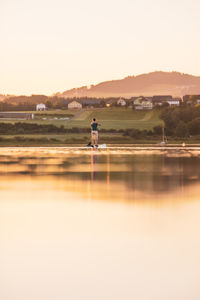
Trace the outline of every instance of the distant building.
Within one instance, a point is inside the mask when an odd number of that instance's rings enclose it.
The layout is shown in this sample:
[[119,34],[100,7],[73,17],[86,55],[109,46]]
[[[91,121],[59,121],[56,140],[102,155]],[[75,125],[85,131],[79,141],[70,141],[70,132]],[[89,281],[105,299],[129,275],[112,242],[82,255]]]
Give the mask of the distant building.
[[184,95],[183,98],[183,102],[191,105],[200,104],[200,95],[196,94],[196,95],[194,94],[192,95]]
[[142,95],[141,97],[138,97],[135,99],[133,101],[134,106],[141,106],[142,101],[145,99]]
[[82,109],[82,104],[79,102],[75,100],[74,100],[70,102],[69,101],[68,108],[69,109]]
[[172,96],[168,95],[157,95],[152,97],[152,101],[154,106],[156,105],[160,105],[161,106],[162,104],[172,100],[173,99]]
[[100,105],[101,104],[101,100],[99,99],[93,99],[87,98],[89,99],[81,99],[77,101],[83,105],[83,107],[93,107],[97,106],[96,107]]
[[152,101],[148,100],[144,101],[143,100],[141,104],[143,108],[144,109],[152,109],[153,108],[153,104]]
[[165,101],[171,106],[179,106],[181,101],[181,99],[179,98],[172,98],[171,100]]
[[105,101],[106,105],[106,107],[108,107],[112,106],[116,103],[116,99],[109,99]]
[[141,96],[142,97],[139,97],[133,101],[134,106],[136,110],[144,110],[151,109],[153,108],[153,104],[150,98],[146,98]]
[[0,112],[0,118],[9,119],[34,119],[34,114],[30,113],[14,112]]
[[124,99],[120,98],[121,99],[117,100],[117,104],[122,106],[126,106],[126,101]]
[[70,102],[75,101],[83,105],[81,106],[84,107],[96,107],[100,106],[101,102],[101,100],[99,99],[95,99],[87,98],[89,99],[85,98],[87,99],[75,99],[77,100],[73,99],[74,100],[70,99],[65,99],[63,102],[63,104],[67,105],[68,108],[69,103],[72,103]]
[[42,111],[46,110],[46,105],[42,103],[38,104],[36,106],[36,111]]
[[168,95],[161,95],[159,96],[153,96],[152,101],[154,106],[157,105],[161,106],[162,105],[164,104],[162,103],[167,103],[171,106],[179,106],[181,101],[181,98],[173,98],[172,96]]

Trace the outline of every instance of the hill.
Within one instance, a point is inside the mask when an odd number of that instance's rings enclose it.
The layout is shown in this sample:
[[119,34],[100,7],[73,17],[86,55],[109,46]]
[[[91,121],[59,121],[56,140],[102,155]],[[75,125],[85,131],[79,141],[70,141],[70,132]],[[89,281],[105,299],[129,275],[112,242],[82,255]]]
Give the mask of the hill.
[[128,97],[142,95],[147,96],[165,94],[169,94],[173,96],[182,96],[186,94],[200,94],[200,77],[182,73],[176,72],[167,72],[157,71],[146,74],[142,74],[137,76],[129,76],[123,79],[119,80],[106,81],[89,87],[85,86],[78,88],[74,88],[55,95],[66,98],[71,97],[120,97],[118,96]]

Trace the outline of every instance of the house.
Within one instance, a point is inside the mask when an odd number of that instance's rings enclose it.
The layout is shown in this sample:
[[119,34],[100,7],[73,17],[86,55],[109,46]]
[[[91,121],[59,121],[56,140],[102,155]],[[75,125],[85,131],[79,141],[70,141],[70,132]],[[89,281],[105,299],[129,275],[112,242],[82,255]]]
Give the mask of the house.
[[150,98],[146,98],[141,96],[142,97],[139,97],[133,101],[135,109],[138,110],[148,109],[152,109],[153,108],[153,104]]
[[142,101],[141,106],[142,104],[143,109],[152,109],[153,108],[153,104],[152,101],[148,100],[144,100],[146,101]]
[[123,99],[121,98],[117,100],[117,105],[124,106],[126,106],[126,101]]
[[172,98],[172,99],[167,101],[167,103],[171,106],[179,106],[181,101],[181,98]]
[[67,99],[63,100],[63,104],[67,106],[68,108],[69,103],[73,102],[71,101],[76,101],[80,103],[81,105],[82,103],[82,107],[96,107],[100,106],[101,102],[101,100],[99,99],[84,98],[81,98],[77,99]]
[[82,109],[82,105],[83,106],[79,101],[74,100],[70,102],[69,101],[68,108],[69,109]]
[[89,99],[80,99],[79,101],[83,106],[84,107],[96,107],[100,106],[101,102],[101,100],[99,99],[93,99],[87,98]]
[[152,97],[152,101],[154,106],[157,105],[161,106],[162,104],[172,100],[172,96],[170,95],[157,95]]
[[104,102],[106,103],[106,107],[108,107],[112,106],[116,103],[116,99],[108,99]]
[[188,104],[191,105],[200,104],[200,95],[196,94],[197,95],[184,95],[183,98],[183,102]]
[[8,119],[26,119],[26,120],[30,119],[34,119],[34,114],[30,113],[14,112],[0,112],[0,118],[3,119],[1,118]]
[[42,111],[46,110],[46,105],[42,103],[38,104],[36,106],[36,111]]
[[137,107],[135,106],[140,106],[142,101],[143,101],[144,97],[139,97],[133,100],[133,102],[134,106]]
[[157,105],[161,106],[162,105],[164,104],[162,103],[167,103],[171,106],[179,106],[181,102],[181,98],[173,98],[172,96],[166,95],[162,95],[164,96],[153,96],[152,101],[154,106]]

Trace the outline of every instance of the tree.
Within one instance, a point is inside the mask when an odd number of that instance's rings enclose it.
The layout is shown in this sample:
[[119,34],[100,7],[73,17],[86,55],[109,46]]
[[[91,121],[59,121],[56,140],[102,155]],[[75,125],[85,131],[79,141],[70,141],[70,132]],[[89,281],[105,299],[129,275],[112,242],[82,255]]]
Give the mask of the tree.
[[155,126],[153,129],[153,132],[157,135],[161,135],[162,133],[162,126],[158,125],[159,126]]
[[52,102],[48,100],[47,102],[46,100],[46,107],[48,108],[52,108],[53,106]]
[[177,114],[175,113],[173,108],[168,108],[163,111],[162,111],[161,115],[161,119],[163,119],[165,123],[166,133],[168,135],[172,135],[174,132],[174,127],[175,129],[178,121]]
[[186,124],[182,121],[179,121],[179,122],[175,130],[175,134],[178,138],[179,137],[183,138],[188,136],[188,128]]
[[162,103],[162,106],[160,107],[164,108],[168,108],[169,107],[169,103],[167,102]]
[[188,123],[189,133],[193,135],[200,134],[200,118],[197,118],[193,120]]

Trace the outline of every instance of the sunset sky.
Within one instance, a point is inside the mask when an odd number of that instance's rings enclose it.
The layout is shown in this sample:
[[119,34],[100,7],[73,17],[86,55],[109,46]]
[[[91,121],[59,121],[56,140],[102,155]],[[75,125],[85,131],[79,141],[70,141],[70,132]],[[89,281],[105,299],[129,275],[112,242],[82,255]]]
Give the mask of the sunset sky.
[[102,81],[113,79],[119,79],[127,76],[159,70],[168,71],[178,71],[195,75],[200,75],[200,37],[199,33],[200,25],[200,0],[195,0],[84,0],[0,0],[0,34],[1,38],[0,59],[0,94],[50,94],[85,85],[95,84]]

